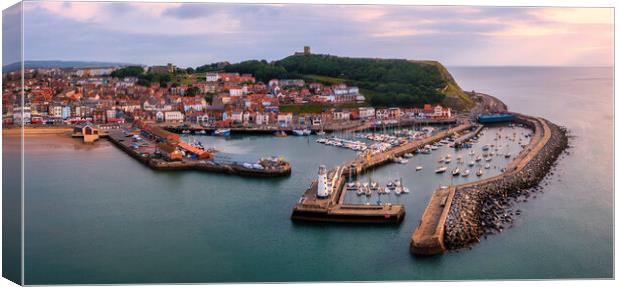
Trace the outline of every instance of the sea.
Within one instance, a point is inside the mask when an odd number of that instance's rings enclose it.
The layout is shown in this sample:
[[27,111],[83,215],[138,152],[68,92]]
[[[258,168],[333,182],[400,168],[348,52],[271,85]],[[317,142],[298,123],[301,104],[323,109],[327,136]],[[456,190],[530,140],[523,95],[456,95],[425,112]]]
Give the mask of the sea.
[[[504,101],[510,110],[545,118],[568,129],[571,146],[542,184],[543,189],[527,202],[517,203],[514,208],[523,210],[513,225],[469,248],[432,257],[416,257],[409,253],[410,238],[433,191],[440,186],[475,180],[474,169],[468,178],[434,174],[439,158],[451,152],[453,163],[458,155],[470,161],[466,150],[459,154],[445,146],[429,155],[416,155],[406,164],[392,164],[372,170],[357,180],[376,180],[382,184],[400,178],[412,192],[399,196],[394,194],[368,198],[348,194],[347,202],[374,204],[378,200],[406,205],[406,216],[400,225],[366,225],[292,222],[290,216],[294,205],[316,176],[319,164],[331,167],[357,156],[354,151],[315,143],[316,137],[233,136],[227,139],[208,136],[183,136],[187,140],[213,146],[228,158],[247,161],[273,155],[284,156],[293,166],[292,176],[279,178],[251,178],[194,171],[163,172],[150,170],[103,139],[91,146],[61,135],[27,136],[25,140],[25,284],[80,284],[238,282],[462,280],[599,278],[613,277],[613,67],[450,67],[449,71],[463,89],[490,94]],[[473,150],[480,153],[480,144],[491,142],[496,135],[503,135],[499,143],[516,155],[520,147],[510,137],[521,138],[525,131],[517,128],[488,128]],[[486,176],[497,174],[508,161],[497,156],[484,171]]]

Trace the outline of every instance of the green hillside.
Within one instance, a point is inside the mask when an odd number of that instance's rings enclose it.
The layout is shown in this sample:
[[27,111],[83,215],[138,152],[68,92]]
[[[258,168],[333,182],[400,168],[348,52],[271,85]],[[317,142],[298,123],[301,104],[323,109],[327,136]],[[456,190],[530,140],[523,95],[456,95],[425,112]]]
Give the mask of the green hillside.
[[374,106],[420,106],[426,103],[440,103],[460,110],[467,109],[473,106],[473,102],[459,87],[445,67],[436,61],[414,61],[395,59],[352,58],[327,55],[312,54],[290,56],[278,61],[270,63],[263,61],[252,60],[226,66],[225,70],[231,72],[252,73],[260,80],[265,82],[275,78],[303,78],[309,81],[315,81],[330,84],[343,82],[347,84],[360,87],[367,98],[368,103]]

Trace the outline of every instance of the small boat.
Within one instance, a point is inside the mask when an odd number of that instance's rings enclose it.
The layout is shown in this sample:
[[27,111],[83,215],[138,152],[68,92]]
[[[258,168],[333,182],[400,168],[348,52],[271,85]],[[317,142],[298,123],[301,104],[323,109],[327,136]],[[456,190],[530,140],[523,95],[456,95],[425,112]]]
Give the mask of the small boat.
[[459,168],[455,168],[452,172],[453,177],[454,176],[458,176],[460,174],[460,170]]
[[487,151],[489,149],[489,145],[487,144],[485,144],[482,148],[483,151]]
[[213,134],[216,136],[230,136],[231,132],[231,129],[216,129]]
[[363,195],[364,194],[364,190],[363,189],[358,187],[356,190],[356,194],[359,196]]
[[398,179],[399,180],[395,180],[394,185],[395,194],[398,195],[399,195],[402,193],[409,193],[409,189],[402,184],[402,180]]
[[488,156],[485,160],[488,162],[492,160],[492,157],[490,156]]
[[302,131],[303,135],[307,135],[306,136],[311,134],[312,132],[311,130],[306,128],[307,129],[303,129]]
[[402,156],[405,158],[412,158],[413,156],[413,154],[411,153],[406,153]]
[[506,158],[510,158],[511,156],[511,154],[509,153],[507,153],[503,156]]
[[486,169],[490,169],[490,164],[487,164],[483,167]]
[[444,163],[449,164],[451,162],[451,158],[447,157],[444,159]]
[[417,166],[416,169],[416,171],[419,171],[423,169],[423,167],[421,166]]
[[470,166],[474,166],[475,164],[475,162],[474,161],[470,161],[468,165]]
[[444,166],[442,166],[438,168],[435,171],[435,173],[445,173],[443,172],[447,171],[448,168]]
[[475,159],[476,162],[478,162],[482,160],[483,159],[479,156],[478,155]]
[[196,131],[195,134],[202,134],[203,135],[207,133],[205,130],[198,130],[200,131]]
[[326,132],[322,130],[320,132],[319,130],[316,134],[320,136],[322,136],[326,134]]
[[189,130],[183,130],[182,133],[185,134],[189,134],[192,132]]
[[304,136],[305,134],[303,130],[299,130],[296,129],[292,130],[293,134],[297,136]]
[[470,173],[470,171],[471,170],[467,169],[460,175],[463,177],[468,177]]
[[[282,130],[278,131],[277,130],[274,134],[275,137],[286,137],[288,136],[286,132]],[[317,141],[318,143],[318,140]]]
[[346,184],[346,189],[349,191],[357,191],[358,189],[358,187],[359,183],[355,182],[350,182]]
[[372,192],[367,185],[368,184],[362,186],[362,187],[364,191],[366,196],[369,197],[372,195]]
[[479,169],[476,173],[477,176],[482,176],[483,174],[483,173],[482,169]]
[[380,190],[378,182],[374,181],[371,181],[369,185],[369,189],[372,191],[375,191],[380,192]]
[[401,157],[395,157],[393,161],[397,163],[404,164],[408,163],[408,160]]
[[327,141],[328,140],[324,138],[320,138],[316,140],[316,144],[317,143],[325,144]]

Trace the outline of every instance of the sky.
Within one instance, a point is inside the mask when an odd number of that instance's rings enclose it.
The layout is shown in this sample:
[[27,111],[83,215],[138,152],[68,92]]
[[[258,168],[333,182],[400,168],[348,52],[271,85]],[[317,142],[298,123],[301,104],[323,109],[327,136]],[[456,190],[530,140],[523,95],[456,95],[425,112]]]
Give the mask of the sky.
[[237,62],[250,59],[277,60],[302,50],[304,45],[311,46],[313,53],[355,57],[400,58],[423,60],[437,60],[449,66],[522,65],[551,66],[613,66],[613,8],[532,8],[461,6],[330,5],[275,4],[244,4],[101,2],[24,2],[24,55],[26,60],[65,60],[106,61],[156,65],[170,62],[182,67],[192,67],[219,61]]

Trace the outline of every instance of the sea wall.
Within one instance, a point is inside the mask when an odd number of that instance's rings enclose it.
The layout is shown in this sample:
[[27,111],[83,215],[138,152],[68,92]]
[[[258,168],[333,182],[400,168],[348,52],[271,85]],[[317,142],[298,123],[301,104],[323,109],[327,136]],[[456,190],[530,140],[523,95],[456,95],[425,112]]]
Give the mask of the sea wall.
[[544,119],[517,114],[517,121],[535,130],[530,143],[526,148],[506,169],[505,173],[488,179],[462,185],[456,187],[454,197],[445,224],[444,244],[448,250],[452,250],[462,248],[479,241],[481,236],[502,231],[505,224],[511,224],[513,215],[518,215],[521,211],[513,211],[509,209],[513,200],[522,197],[528,197],[530,192],[539,189],[538,185],[550,170],[559,156],[568,145],[566,130]]

